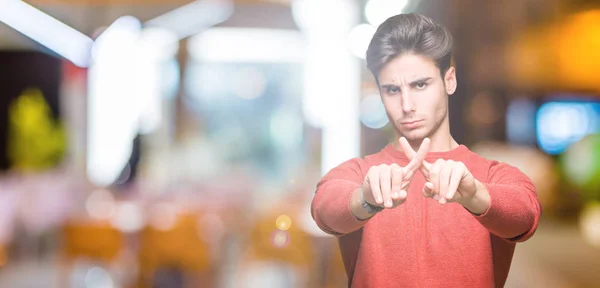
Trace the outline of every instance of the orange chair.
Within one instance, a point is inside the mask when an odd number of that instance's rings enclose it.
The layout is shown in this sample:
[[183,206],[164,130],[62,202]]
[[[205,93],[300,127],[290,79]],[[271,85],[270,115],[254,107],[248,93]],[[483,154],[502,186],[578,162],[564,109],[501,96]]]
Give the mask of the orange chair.
[[106,262],[110,262],[116,258],[123,247],[124,242],[120,231],[109,224],[105,222],[98,222],[76,223],[71,222],[65,225],[63,232],[63,239],[64,243],[63,256],[67,259],[73,259],[81,257],[96,259]]
[[248,242],[246,246],[246,252],[242,255],[241,268],[248,267],[257,262],[268,262],[291,266],[300,277],[304,277],[302,281],[309,287],[314,287],[315,280],[313,267],[316,267],[315,262],[316,258],[311,236],[293,223],[294,219],[292,216],[292,223],[287,230],[280,230],[276,224],[277,218],[284,213],[268,213],[266,216],[260,217],[250,230]]
[[[61,284],[66,284],[67,279],[74,261],[84,258],[103,263],[104,265],[108,265],[116,260],[124,248],[124,240],[120,231],[113,227],[107,222],[97,222],[91,221],[87,222],[77,222],[73,221],[68,223],[63,227],[62,236],[63,243],[61,257],[62,266],[61,271]],[[68,285],[63,285],[60,287],[68,287]]]
[[7,262],[7,256],[6,249],[4,245],[0,245],[0,268],[4,266]]
[[[200,228],[197,221],[198,216],[194,214],[179,214],[172,228],[165,230],[161,230],[149,225],[142,230],[140,237],[140,249],[139,253],[140,271],[140,287],[149,287],[155,272],[160,268],[165,267],[175,267],[193,275],[198,276],[191,281],[206,283],[214,280],[206,272],[211,270],[211,257],[207,243],[200,238]],[[211,287],[204,284],[203,287]]]

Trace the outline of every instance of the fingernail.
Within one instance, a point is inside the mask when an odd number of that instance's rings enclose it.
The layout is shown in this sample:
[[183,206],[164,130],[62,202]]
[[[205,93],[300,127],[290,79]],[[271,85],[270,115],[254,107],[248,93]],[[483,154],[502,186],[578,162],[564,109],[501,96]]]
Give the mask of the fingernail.
[[393,192],[392,197],[394,198],[398,198],[398,196],[399,196],[397,192]]

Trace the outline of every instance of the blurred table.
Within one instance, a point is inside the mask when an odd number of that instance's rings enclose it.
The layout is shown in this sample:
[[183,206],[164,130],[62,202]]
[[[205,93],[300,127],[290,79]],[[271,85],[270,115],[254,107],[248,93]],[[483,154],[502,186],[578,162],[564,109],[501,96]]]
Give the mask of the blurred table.
[[600,250],[593,247],[583,240],[577,223],[564,223],[548,220],[541,223],[535,235],[526,242],[517,244],[513,264],[505,287],[534,287],[555,288],[588,287],[600,287]]

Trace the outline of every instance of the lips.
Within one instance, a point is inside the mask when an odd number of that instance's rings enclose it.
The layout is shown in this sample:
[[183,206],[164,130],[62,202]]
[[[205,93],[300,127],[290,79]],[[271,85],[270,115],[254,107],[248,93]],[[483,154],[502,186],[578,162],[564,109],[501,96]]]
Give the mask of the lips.
[[417,123],[423,120],[414,120],[416,121],[412,121],[402,122],[403,125],[409,125]]
[[416,121],[411,121],[401,122],[402,125],[410,129],[418,127],[423,121],[424,120],[414,120]]

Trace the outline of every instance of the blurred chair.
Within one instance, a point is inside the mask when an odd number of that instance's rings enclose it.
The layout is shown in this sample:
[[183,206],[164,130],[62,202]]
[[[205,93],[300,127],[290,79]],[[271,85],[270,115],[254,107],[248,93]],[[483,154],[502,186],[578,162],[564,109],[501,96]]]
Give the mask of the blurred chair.
[[7,263],[8,259],[8,258],[5,245],[1,243],[0,244],[0,269]]
[[112,226],[109,222],[84,221],[70,221],[63,227],[62,234],[63,243],[61,257],[61,287],[69,287],[68,280],[75,261],[81,259],[85,259],[101,263],[107,266],[115,262],[125,246],[123,236],[120,231]]
[[267,287],[265,285],[277,285],[277,287],[315,287],[316,279],[314,270],[316,258],[311,236],[296,225],[284,225],[284,230],[277,226],[277,218],[285,213],[269,213],[259,218],[255,224],[251,227],[245,251],[239,264],[238,270],[241,274],[236,287]]
[[160,284],[153,283],[159,273],[169,270],[172,276],[178,273],[190,277],[184,277],[185,282],[190,282],[191,287],[212,287],[211,283],[215,281],[213,273],[210,273],[211,269],[211,255],[209,247],[205,241],[200,238],[201,228],[198,221],[198,215],[190,213],[180,213],[171,227],[167,227],[167,229],[159,229],[151,225],[146,226],[142,231],[140,237],[140,252],[139,250],[140,278],[139,287],[153,287]]

